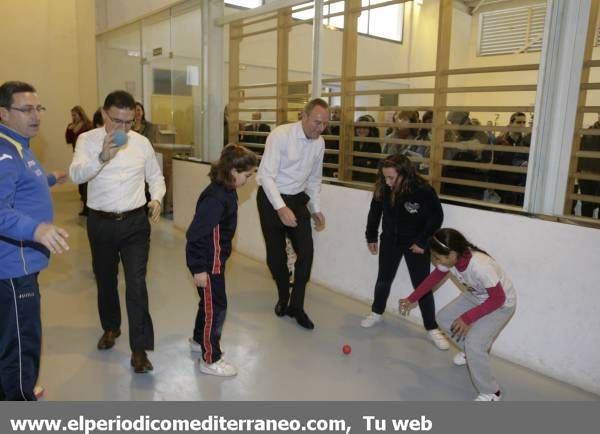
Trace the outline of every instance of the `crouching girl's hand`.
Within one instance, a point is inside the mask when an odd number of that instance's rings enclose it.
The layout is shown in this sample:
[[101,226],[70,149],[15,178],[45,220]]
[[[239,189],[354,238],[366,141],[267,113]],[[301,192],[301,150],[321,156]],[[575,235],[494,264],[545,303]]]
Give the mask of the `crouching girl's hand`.
[[399,311],[401,315],[405,316],[409,314],[411,309],[412,309],[413,303],[410,302],[408,298],[404,298],[399,300]]
[[452,324],[450,328],[452,335],[450,335],[458,341],[465,338],[471,327],[471,325],[466,324],[459,316]]

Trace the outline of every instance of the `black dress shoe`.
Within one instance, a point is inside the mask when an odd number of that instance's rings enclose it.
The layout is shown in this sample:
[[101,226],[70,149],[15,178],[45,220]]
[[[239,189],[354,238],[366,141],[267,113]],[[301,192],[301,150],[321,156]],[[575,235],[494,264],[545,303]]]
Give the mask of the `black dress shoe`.
[[146,373],[153,370],[153,366],[147,357],[146,352],[144,351],[133,351],[131,358],[131,365],[133,368],[135,373]]
[[304,328],[310,330],[314,329],[314,324],[310,319],[307,314],[303,311],[300,311],[295,313],[295,317],[298,324]]
[[121,331],[119,329],[115,331],[105,331],[104,333],[98,342],[97,347],[100,350],[106,350],[112,348],[115,344],[115,340],[121,335]]
[[288,306],[286,312],[285,310],[285,314],[290,317],[295,318],[297,313],[297,309],[292,306]]
[[287,310],[287,302],[278,301],[274,309],[276,316],[281,317],[285,315]]

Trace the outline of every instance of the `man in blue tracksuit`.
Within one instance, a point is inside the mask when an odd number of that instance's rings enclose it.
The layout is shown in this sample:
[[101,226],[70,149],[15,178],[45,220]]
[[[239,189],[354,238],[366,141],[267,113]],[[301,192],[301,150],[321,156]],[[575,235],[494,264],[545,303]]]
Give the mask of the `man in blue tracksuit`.
[[46,175],[30,149],[29,140],[37,134],[40,126],[40,113],[46,109],[40,105],[35,89],[26,82],[5,82],[0,87],[0,400],[35,400],[33,389],[37,381],[41,344],[40,295],[37,279],[38,273],[47,266],[50,253],[60,253],[68,248],[66,241],[67,233],[52,224],[53,214],[49,186],[67,179],[57,174]]

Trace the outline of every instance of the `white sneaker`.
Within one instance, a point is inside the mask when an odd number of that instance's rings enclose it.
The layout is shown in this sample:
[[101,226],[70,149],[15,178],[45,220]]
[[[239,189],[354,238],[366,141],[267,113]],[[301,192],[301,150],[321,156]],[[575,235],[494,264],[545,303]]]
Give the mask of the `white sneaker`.
[[457,366],[463,366],[467,364],[466,356],[464,352],[458,352],[453,358],[453,364]]
[[195,341],[191,336],[188,340],[189,342],[190,350],[193,352],[202,352],[202,348],[200,344]]
[[237,369],[232,365],[226,362],[222,358],[217,361],[211,364],[207,364],[204,360],[200,359],[199,364],[200,371],[206,374],[224,377],[229,377],[237,375]]
[[480,394],[473,400],[476,401],[485,401],[489,402],[496,401],[500,401],[501,399],[501,395],[499,390],[498,392],[491,394]]
[[365,328],[369,328],[383,321],[382,315],[372,312],[364,318],[360,323],[361,327]]
[[428,331],[428,334],[429,338],[438,349],[443,350],[448,350],[449,348],[449,344],[447,340],[443,334],[439,329],[433,329]]

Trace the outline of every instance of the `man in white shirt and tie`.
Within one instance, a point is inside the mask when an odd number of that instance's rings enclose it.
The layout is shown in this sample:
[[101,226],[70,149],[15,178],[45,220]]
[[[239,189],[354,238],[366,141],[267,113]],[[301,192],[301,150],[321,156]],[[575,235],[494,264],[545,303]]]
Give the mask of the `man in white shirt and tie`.
[[158,222],[160,217],[161,201],[166,191],[164,178],[158,165],[154,151],[148,139],[132,130],[135,112],[135,99],[126,91],[114,91],[106,97],[102,111],[104,126],[79,135],[70,169],[70,177],[77,184],[88,182],[88,205],[90,212],[86,223],[98,293],[98,305],[101,324],[104,332],[97,345],[100,350],[110,349],[120,335],[121,317],[117,283],[118,263],[122,260],[126,283],[126,301],[129,329],[129,342],[132,353],[131,364],[136,373],[144,373],[153,369],[145,351],[154,349],[154,335],[152,321],[149,311],[146,283],[146,274],[150,240],[150,226],[146,212],[145,181],[149,184],[151,201],[147,203],[151,222]]
[[[295,318],[299,325],[310,330],[315,326],[304,310],[305,287],[310,277],[313,257],[313,248],[311,216],[318,231],[325,227],[325,219],[320,209],[320,195],[324,149],[324,141],[321,135],[327,126],[329,115],[329,105],[323,100],[318,98],[310,101],[303,110],[301,120],[297,122],[278,126],[268,135],[263,156],[258,170],[257,181],[260,187],[257,196],[257,202],[261,226],[266,245],[268,267],[277,285],[279,298],[275,308],[275,315],[280,316],[287,315]],[[294,284],[290,295],[285,239],[287,234],[297,255]]]

